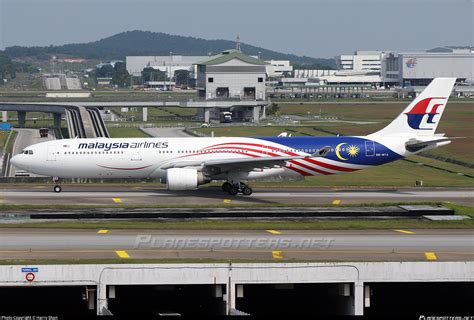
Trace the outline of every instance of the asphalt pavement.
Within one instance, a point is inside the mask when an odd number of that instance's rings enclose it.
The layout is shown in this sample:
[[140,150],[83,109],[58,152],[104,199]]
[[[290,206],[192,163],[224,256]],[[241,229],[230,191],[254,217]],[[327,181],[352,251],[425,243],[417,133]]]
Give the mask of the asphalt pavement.
[[54,193],[51,185],[36,185],[32,184],[20,185],[5,184],[0,186],[0,204],[71,205],[128,205],[132,206],[155,205],[179,206],[184,205],[195,206],[214,205],[269,205],[276,204],[297,205],[345,205],[367,203],[407,202],[443,202],[448,201],[465,205],[474,206],[474,189],[470,188],[360,188],[285,188],[257,187],[251,196],[231,196],[223,192],[220,187],[203,187],[198,190],[184,191],[169,191],[159,186],[135,185],[131,186],[123,185],[63,185],[62,193]]
[[248,231],[229,230],[225,231],[191,230],[76,230],[39,229],[3,229],[0,235],[0,260],[29,259],[121,259],[125,260],[130,259],[219,259],[280,260],[341,261],[474,261],[474,233],[470,230],[371,230],[357,231],[351,230],[329,231],[270,230]]

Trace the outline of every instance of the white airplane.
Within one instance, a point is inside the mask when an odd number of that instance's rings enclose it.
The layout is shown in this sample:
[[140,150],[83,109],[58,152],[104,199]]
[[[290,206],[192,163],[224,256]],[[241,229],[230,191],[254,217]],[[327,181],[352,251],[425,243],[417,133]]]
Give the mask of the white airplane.
[[[384,164],[450,143],[451,139],[435,132],[455,82],[456,78],[436,78],[430,84],[399,116],[386,127],[367,136],[295,137],[230,137],[188,138],[122,138],[72,139],[49,141],[29,146],[10,160],[15,167],[37,174],[54,177],[54,181],[65,178],[159,178],[167,185],[169,190],[194,190],[200,185],[215,181],[224,181],[222,189],[232,195],[241,194],[250,195],[253,191],[245,182],[251,180],[274,177],[287,178],[301,178],[306,176],[325,175],[351,172]],[[61,186],[56,183],[53,191],[61,193]]]

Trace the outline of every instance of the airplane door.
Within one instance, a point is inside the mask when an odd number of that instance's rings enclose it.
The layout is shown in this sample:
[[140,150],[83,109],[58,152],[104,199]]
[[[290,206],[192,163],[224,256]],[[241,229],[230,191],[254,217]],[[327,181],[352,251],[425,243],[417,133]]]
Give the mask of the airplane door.
[[48,146],[47,157],[47,161],[56,161],[56,147],[54,146]]
[[373,141],[367,141],[365,142],[366,156],[375,156],[375,145]]
[[142,156],[141,149],[139,148],[135,149],[132,149],[131,160],[134,161],[140,161],[142,160]]

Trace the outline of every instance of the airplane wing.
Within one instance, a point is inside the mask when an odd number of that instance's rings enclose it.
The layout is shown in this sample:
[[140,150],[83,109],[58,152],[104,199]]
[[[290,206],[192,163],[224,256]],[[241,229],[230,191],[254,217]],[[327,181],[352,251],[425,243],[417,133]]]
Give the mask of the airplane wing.
[[331,147],[327,146],[310,155],[306,156],[290,156],[272,157],[250,158],[236,158],[220,159],[198,160],[177,160],[161,166],[161,169],[163,169],[193,167],[217,167],[223,171],[229,168],[235,167],[244,168],[251,170],[261,168],[267,168],[285,164],[286,161],[308,158],[323,157],[330,151]]

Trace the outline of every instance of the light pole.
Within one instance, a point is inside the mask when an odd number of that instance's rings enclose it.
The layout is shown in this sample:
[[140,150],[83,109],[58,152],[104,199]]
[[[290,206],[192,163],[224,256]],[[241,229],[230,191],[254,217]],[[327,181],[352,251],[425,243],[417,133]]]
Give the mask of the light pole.
[[168,91],[171,91],[171,77],[172,69],[171,65],[172,67],[171,61],[172,63],[172,51],[169,52],[170,57],[169,70],[169,84]]

